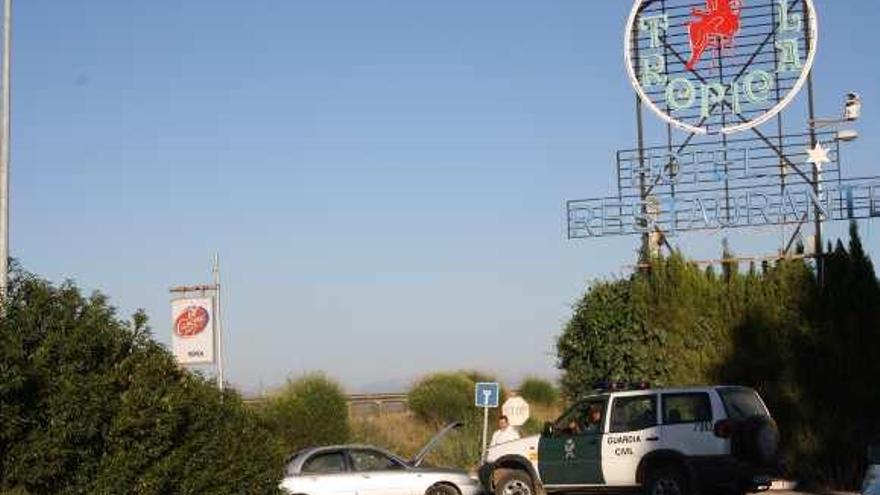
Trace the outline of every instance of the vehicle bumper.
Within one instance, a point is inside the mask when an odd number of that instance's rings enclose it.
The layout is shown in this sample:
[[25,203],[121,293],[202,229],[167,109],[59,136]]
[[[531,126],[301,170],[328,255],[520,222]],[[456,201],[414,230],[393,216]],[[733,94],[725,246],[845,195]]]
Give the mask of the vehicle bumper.
[[862,491],[862,495],[880,495],[880,465],[873,465],[868,468],[863,484]]
[[480,495],[485,493],[483,488],[478,480],[472,479],[472,483],[465,483],[458,487],[462,495]]
[[474,486],[459,487],[461,495],[481,495],[485,493],[482,487],[478,485],[472,485]]

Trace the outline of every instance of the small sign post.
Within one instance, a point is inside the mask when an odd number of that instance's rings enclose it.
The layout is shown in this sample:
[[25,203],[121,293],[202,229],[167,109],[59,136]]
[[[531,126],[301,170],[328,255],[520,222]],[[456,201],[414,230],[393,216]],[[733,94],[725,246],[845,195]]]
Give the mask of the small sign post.
[[500,385],[496,382],[478,382],[475,388],[475,403],[476,407],[483,408],[484,412],[484,416],[481,448],[482,454],[482,459],[485,460],[487,442],[488,420],[488,412],[490,408],[497,408],[499,404],[500,390]]

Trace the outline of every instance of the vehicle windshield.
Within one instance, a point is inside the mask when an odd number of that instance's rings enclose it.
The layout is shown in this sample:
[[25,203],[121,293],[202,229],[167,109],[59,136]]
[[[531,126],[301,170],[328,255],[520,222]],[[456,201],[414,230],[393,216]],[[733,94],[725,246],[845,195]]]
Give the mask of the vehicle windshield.
[[285,476],[291,476],[295,475],[294,467],[296,463],[307,450],[304,449],[296,452],[289,456],[286,461],[284,470]]
[[769,416],[769,413],[755,391],[750,389],[742,388],[729,388],[719,390],[723,402],[729,418],[734,419],[746,419],[753,416]]

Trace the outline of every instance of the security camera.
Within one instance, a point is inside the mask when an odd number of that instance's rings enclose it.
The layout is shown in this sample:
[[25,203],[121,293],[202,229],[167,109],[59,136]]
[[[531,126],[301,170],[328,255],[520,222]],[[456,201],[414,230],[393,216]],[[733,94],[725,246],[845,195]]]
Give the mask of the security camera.
[[859,95],[854,92],[847,93],[844,111],[844,120],[849,122],[859,119],[861,112],[861,99]]

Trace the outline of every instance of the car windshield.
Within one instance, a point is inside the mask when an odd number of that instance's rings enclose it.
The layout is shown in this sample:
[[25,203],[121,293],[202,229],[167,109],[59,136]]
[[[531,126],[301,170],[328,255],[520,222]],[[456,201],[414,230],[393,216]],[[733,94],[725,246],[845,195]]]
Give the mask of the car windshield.
[[304,449],[294,453],[287,457],[285,464],[284,472],[286,476],[290,476],[295,475],[295,465],[301,460],[303,455],[309,451],[309,449]]
[[743,388],[727,388],[719,391],[726,410],[730,419],[745,419],[754,416],[769,416],[767,409],[754,390]]

